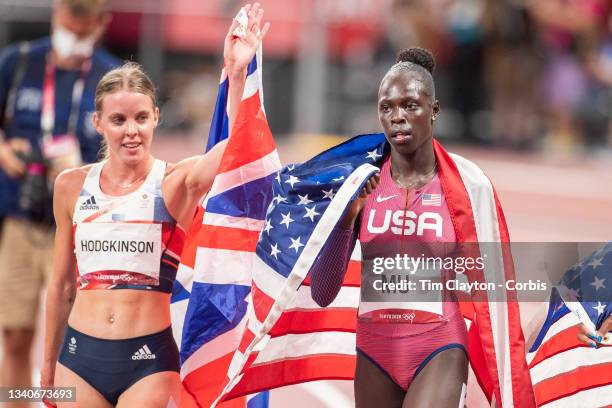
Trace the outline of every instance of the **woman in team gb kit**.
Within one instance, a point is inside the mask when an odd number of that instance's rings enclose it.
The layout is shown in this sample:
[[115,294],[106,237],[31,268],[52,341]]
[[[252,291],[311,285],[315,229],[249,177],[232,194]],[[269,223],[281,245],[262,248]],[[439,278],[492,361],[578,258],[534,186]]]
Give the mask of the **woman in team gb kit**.
[[[170,327],[170,296],[177,269],[184,236],[200,199],[210,188],[225,145],[221,143],[205,155],[188,158],[176,164],[166,163],[151,156],[150,149],[154,131],[159,119],[153,84],[137,64],[129,63],[104,75],[96,89],[94,123],[96,130],[103,135],[108,149],[107,159],[99,163],[66,171],[58,177],[55,188],[54,211],[57,224],[53,274],[47,297],[46,331],[41,384],[46,387],[76,387],[77,402],[86,401],[87,407],[127,406],[166,407],[171,397],[176,401],[180,385],[178,352]],[[259,30],[263,12],[257,4],[244,7],[248,14],[247,34],[239,39],[232,34],[238,23],[233,23],[225,40],[224,52],[225,66],[230,80],[231,100],[240,100],[244,86],[247,67],[269,26]],[[230,124],[236,114],[230,111]]]

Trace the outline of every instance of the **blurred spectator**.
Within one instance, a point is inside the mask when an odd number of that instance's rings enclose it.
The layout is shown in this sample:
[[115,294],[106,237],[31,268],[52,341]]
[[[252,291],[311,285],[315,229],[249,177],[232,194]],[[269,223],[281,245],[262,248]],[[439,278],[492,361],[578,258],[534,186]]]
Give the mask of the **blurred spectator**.
[[589,77],[589,90],[587,99],[581,106],[579,113],[584,134],[584,139],[588,148],[593,149],[598,149],[606,145],[612,148],[612,4],[608,3],[608,7],[602,20],[585,43],[583,62]]
[[213,65],[200,64],[195,68],[189,71],[179,70],[173,70],[166,73],[164,81],[166,85],[163,93],[167,100],[161,110],[162,118],[161,125],[172,130],[179,130],[191,135],[201,141],[205,141],[216,101],[216,95],[219,84],[218,69]]
[[40,292],[51,272],[52,260],[53,224],[51,190],[55,177],[62,169],[97,160],[101,140],[91,124],[95,88],[102,75],[119,62],[108,54],[95,48],[110,19],[104,0],[56,0],[53,7],[51,37],[9,46],[0,53],[0,216],[4,218],[0,246],[0,323],[3,330],[4,348],[0,382],[4,387],[29,387],[31,380],[30,353]]
[[417,44],[432,51],[436,57],[436,62],[438,66],[447,64],[451,56],[452,46],[447,28],[446,12],[454,0],[395,0],[392,4],[388,14],[387,33],[390,43],[396,52],[400,50]]
[[380,58],[391,58],[391,52],[410,46],[423,46],[433,50],[437,58],[437,93],[443,108],[436,134],[442,137],[451,137],[463,141],[489,142],[495,145],[520,149],[541,148],[573,152],[583,146],[596,147],[608,144],[612,134],[612,21],[610,17],[610,3],[606,0],[506,0],[491,2],[480,0],[395,0],[389,9],[387,29],[388,52]]
[[[607,3],[603,0],[552,0],[544,1],[530,0],[526,2],[530,15],[536,25],[539,42],[545,56],[545,64],[541,72],[541,82],[542,98],[547,119],[545,146],[552,149],[566,151],[573,150],[586,140],[585,133],[597,119],[596,111],[592,110],[593,96],[603,90],[604,84],[593,80],[587,68],[586,62],[593,59],[590,55],[599,48],[600,32],[607,13]],[[601,135],[589,135],[588,137],[597,139]]]
[[485,85],[483,77],[486,26],[484,24],[486,5],[485,0],[454,0],[445,10],[444,22],[449,33],[450,41],[453,47],[453,57],[447,70],[449,77],[452,98],[451,102],[464,119],[463,131],[461,135],[465,140],[480,141],[487,138],[488,129],[485,115],[482,114],[485,106]]
[[541,61],[533,45],[533,34],[527,12],[521,0],[490,2],[485,21],[487,34],[484,77],[488,95],[488,103],[491,111],[490,130],[491,141],[494,145],[521,149],[528,149],[534,147],[541,129],[536,90]]

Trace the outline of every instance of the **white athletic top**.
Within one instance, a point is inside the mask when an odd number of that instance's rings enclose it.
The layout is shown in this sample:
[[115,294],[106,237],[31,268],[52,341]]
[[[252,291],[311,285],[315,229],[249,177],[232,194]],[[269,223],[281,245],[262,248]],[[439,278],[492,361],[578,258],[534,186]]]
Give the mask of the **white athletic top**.
[[100,173],[106,161],[94,164],[87,175],[73,212],[73,241],[80,289],[118,289],[122,288],[155,290],[171,293],[184,240],[184,233],[166,209],[162,194],[161,187],[165,172],[166,163],[156,159],[152,168],[142,185],[136,190],[128,194],[120,196],[109,196],[100,190]]

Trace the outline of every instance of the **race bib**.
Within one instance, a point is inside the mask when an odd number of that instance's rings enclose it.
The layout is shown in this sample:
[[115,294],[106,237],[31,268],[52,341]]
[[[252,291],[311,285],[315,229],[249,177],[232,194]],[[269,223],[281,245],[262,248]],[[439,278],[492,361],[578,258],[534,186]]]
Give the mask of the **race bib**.
[[[370,275],[368,279],[362,280],[362,289],[358,315],[360,320],[365,321],[384,323],[427,323],[438,322],[443,319],[443,287],[441,283],[440,269],[435,270],[418,270],[413,273],[402,274],[388,273],[377,275]],[[364,290],[366,284],[368,289]]]
[[162,226],[161,224],[121,223],[101,223],[79,223],[75,232],[75,250],[79,272],[82,280],[112,284],[159,285]]

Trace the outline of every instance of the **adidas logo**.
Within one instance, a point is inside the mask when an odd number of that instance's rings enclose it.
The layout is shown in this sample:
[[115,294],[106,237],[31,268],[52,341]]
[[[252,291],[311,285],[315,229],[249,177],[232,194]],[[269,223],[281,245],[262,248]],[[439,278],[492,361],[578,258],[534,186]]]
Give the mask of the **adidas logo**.
[[99,206],[97,204],[94,196],[92,196],[87,200],[80,206],[80,210],[99,210]]
[[155,359],[156,355],[152,353],[146,344],[143,346],[136,352],[132,355],[132,360],[136,360]]

